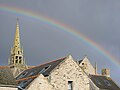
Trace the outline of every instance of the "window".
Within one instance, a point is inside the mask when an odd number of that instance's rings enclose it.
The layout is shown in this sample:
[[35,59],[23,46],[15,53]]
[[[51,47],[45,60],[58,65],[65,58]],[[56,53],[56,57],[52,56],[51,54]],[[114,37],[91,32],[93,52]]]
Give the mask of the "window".
[[19,59],[22,59],[22,57],[19,57]]
[[20,65],[22,61],[20,59],[19,61]]
[[27,82],[28,81],[23,81],[19,83],[19,86],[23,88],[24,86]]
[[72,84],[73,82],[72,81],[68,81],[68,90],[74,90],[72,88]]
[[84,63],[81,64],[84,65]]
[[109,86],[111,86],[110,82],[108,80],[104,80],[105,84]]
[[18,59],[18,56],[16,56],[16,59]]
[[27,75],[30,76],[31,76],[35,74],[36,73],[32,71]]
[[97,84],[101,85],[101,82],[100,81],[96,79],[97,80],[95,80]]
[[17,79],[24,78],[28,73],[29,72],[24,72],[18,76]]
[[31,82],[32,80],[33,79],[28,79],[30,80],[23,81],[18,84],[20,87],[24,88],[26,85],[27,84]]
[[44,66],[46,67],[42,68],[42,71],[41,69],[39,73],[41,73],[39,74],[43,73],[50,68],[51,65],[47,65],[49,66]]
[[16,60],[16,63],[18,63],[18,60]]

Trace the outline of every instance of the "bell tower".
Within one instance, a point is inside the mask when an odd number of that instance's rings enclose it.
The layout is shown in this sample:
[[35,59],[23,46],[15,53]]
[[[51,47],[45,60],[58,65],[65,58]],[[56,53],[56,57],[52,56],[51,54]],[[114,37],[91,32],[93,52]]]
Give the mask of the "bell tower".
[[8,65],[9,65],[11,70],[12,70],[14,76],[16,76],[16,74],[18,74],[22,71],[26,69],[27,67],[25,63],[25,60],[23,52],[23,48],[21,48],[20,41],[19,28],[19,19],[17,19],[16,27],[16,31],[14,39],[14,44],[12,48],[11,49],[10,58],[9,56]]

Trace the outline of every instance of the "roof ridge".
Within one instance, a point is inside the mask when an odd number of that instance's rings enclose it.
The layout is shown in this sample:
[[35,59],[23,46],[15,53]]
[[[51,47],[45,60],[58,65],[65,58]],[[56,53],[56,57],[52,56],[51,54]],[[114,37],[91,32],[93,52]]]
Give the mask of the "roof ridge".
[[67,58],[65,57],[61,58],[59,58],[59,59],[46,62],[47,63],[39,64],[38,66],[34,66],[25,70],[25,71],[30,69],[34,68],[47,64],[60,60]]
[[95,74],[91,74],[89,75],[96,76],[106,76],[104,75],[97,74],[93,75]]
[[0,66],[0,68],[10,68],[7,66]]

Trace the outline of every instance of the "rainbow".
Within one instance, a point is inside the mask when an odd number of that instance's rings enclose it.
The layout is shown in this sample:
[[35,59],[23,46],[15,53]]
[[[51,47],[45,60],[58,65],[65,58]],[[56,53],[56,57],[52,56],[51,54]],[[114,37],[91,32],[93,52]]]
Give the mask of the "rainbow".
[[44,23],[60,29],[61,30],[74,36],[86,44],[90,46],[95,49],[105,57],[110,60],[110,61],[116,65],[120,68],[120,63],[119,59],[118,59],[114,56],[111,54],[106,50],[102,47],[89,38],[84,35],[71,27],[67,25],[52,19],[47,17],[48,16],[45,16],[35,13],[31,11],[19,8],[6,5],[1,5],[0,3],[0,11],[12,13],[10,14],[17,14],[31,18],[33,18],[39,20]]

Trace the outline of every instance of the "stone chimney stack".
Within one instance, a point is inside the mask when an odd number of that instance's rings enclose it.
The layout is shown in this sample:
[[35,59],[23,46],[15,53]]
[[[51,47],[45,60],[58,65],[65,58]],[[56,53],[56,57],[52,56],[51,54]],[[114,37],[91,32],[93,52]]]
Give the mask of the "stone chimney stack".
[[110,77],[110,69],[105,68],[103,69],[102,70],[102,75],[109,77]]

